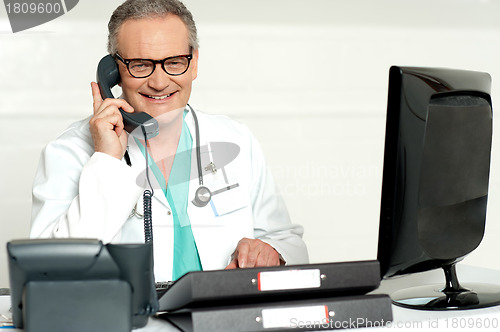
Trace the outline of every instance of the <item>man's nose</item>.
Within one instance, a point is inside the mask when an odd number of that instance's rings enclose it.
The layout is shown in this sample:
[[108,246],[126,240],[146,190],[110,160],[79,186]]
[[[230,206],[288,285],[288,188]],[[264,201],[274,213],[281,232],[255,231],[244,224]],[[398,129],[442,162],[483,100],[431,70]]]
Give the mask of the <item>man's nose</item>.
[[170,75],[167,74],[163,69],[161,65],[162,64],[157,63],[154,71],[150,77],[148,77],[148,85],[152,88],[158,91],[160,91],[168,87],[171,81]]

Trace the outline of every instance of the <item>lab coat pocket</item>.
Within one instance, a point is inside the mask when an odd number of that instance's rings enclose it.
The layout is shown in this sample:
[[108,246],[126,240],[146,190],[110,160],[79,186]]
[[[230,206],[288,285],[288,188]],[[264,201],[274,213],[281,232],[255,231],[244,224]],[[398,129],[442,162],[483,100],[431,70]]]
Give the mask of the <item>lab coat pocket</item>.
[[234,187],[230,186],[233,187],[229,189],[213,195],[211,198],[210,205],[212,209],[215,216],[218,217],[223,216],[242,209],[249,205],[248,198],[245,194],[244,190],[239,186]]

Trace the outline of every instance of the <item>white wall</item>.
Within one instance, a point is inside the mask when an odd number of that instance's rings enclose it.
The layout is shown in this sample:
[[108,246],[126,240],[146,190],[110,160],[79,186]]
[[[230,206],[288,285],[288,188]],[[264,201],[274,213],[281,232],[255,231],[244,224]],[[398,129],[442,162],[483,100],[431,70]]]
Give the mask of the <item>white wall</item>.
[[[376,257],[388,74],[390,65],[447,67],[485,71],[493,76],[493,103],[500,99],[497,81],[500,77],[500,1],[476,0],[251,0],[185,0],[197,21],[201,43],[199,75],[190,104],[206,112],[227,114],[247,124],[259,139],[295,222],[303,224],[306,230],[305,236],[312,262],[372,259]],[[122,0],[82,0],[72,11],[60,18],[31,30],[14,34],[10,32],[4,7],[0,6],[0,144],[0,287],[8,287],[5,243],[11,239],[27,237],[30,219],[31,185],[41,149],[70,123],[92,113],[90,81],[94,80],[96,64],[105,53],[107,22],[112,11]],[[500,152],[495,134],[491,174],[489,206],[486,235],[480,247],[466,258],[466,263],[500,269],[499,249],[500,235]]]

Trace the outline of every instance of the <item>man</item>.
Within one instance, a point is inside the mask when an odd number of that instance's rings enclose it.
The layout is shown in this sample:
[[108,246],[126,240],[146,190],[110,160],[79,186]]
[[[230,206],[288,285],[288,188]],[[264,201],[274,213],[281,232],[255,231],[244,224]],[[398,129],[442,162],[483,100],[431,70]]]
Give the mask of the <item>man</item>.
[[[156,189],[152,203],[154,242],[155,276],[157,281],[175,280],[188,271],[308,263],[307,251],[302,240],[302,227],[291,224],[285,207],[266,168],[262,152],[258,144],[246,127],[227,118],[195,112],[188,104],[193,80],[197,77],[198,49],[195,24],[190,12],[177,0],[128,0],[115,10],[110,20],[108,51],[117,61],[121,79],[122,99],[103,99],[95,82],[91,83],[94,113],[91,118],[73,124],[56,140],[48,144],[42,154],[33,189],[32,237],[84,237],[101,239],[105,242],[127,243],[144,241],[143,226],[142,193],[149,183]],[[159,122],[160,133],[146,142],[125,132],[119,108],[129,113],[146,112]],[[202,165],[203,185],[215,193],[207,206],[196,206],[192,201],[201,181],[197,173],[197,164]],[[216,165],[215,156],[236,145],[234,156],[224,165]],[[144,181],[145,158],[149,155],[155,161],[150,163],[151,179]],[[196,154],[197,140],[204,152],[201,156]]]

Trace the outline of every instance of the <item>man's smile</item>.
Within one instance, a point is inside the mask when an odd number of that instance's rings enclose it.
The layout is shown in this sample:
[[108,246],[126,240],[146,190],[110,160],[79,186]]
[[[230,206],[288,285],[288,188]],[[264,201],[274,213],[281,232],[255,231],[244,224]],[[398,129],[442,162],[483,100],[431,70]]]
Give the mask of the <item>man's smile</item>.
[[149,95],[141,93],[140,94],[145,97],[148,98],[156,100],[162,100],[167,98],[173,95],[175,92],[171,93],[162,95]]

